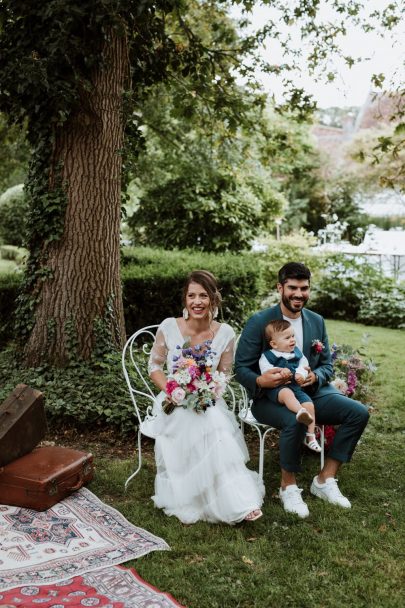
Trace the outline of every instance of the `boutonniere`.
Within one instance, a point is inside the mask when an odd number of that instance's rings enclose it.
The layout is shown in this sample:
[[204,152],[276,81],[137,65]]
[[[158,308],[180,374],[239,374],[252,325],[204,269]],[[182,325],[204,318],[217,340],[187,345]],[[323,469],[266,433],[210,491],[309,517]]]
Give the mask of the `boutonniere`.
[[313,351],[318,354],[322,352],[323,351],[325,347],[323,343],[318,339],[314,339],[312,342],[311,346]]

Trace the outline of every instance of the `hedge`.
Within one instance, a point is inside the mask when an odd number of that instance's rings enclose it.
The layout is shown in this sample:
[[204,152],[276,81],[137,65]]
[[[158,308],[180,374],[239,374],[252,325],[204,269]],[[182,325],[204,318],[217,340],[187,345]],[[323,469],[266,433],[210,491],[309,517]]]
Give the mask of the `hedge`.
[[[259,277],[257,257],[249,254],[212,254],[184,251],[168,251],[145,248],[131,248],[123,253],[123,263],[122,274],[124,311],[127,335],[131,335],[137,328],[158,323],[167,316],[177,316],[181,314],[181,292],[186,276],[193,270],[202,268],[213,272],[219,281],[223,298],[222,318],[233,325],[236,329],[241,327],[250,313],[258,307]],[[21,276],[11,275],[0,275],[0,338],[3,343],[12,337],[12,319]]]
[[181,292],[185,279],[192,270],[201,269],[209,270],[218,278],[223,299],[222,318],[238,329],[242,326],[251,312],[258,307],[260,275],[257,256],[250,254],[212,254],[187,251],[168,251],[144,248],[133,248],[125,252],[122,272],[124,307],[127,335],[132,334],[137,328],[157,323],[167,316],[180,316],[182,311]]
[[[186,276],[190,271],[203,268],[212,271],[218,278],[223,298],[222,319],[230,323],[237,330],[241,328],[250,314],[264,305],[263,300],[268,295],[268,305],[278,300],[275,286],[279,267],[293,259],[307,263],[313,273],[310,308],[328,318],[339,318],[390,327],[405,327],[405,311],[403,302],[404,284],[398,284],[392,279],[385,277],[367,261],[359,258],[349,259],[341,253],[320,257],[299,242],[272,243],[267,253],[221,254],[212,254],[193,251],[168,251],[142,247],[124,249],[122,256],[122,275],[124,310],[127,335],[132,334],[137,328],[158,323],[167,316],[177,316],[181,314],[181,292]],[[2,343],[12,337],[12,315],[21,275],[0,275],[0,339]]]

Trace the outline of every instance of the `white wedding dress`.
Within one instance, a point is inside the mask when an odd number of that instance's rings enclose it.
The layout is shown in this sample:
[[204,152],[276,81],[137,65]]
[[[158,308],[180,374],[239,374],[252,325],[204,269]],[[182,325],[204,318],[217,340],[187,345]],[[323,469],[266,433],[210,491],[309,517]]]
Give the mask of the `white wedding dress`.
[[[165,396],[163,390],[156,398],[153,411],[156,416],[153,426],[153,435],[155,439],[155,453],[157,472],[155,482],[155,494],[152,498],[156,506],[163,509],[167,515],[174,515],[185,524],[199,521],[235,523],[243,520],[247,514],[261,506],[264,494],[264,487],[257,473],[248,469],[245,465],[249,458],[247,447],[234,415],[227,407],[225,401],[221,398],[204,412],[177,407],[169,416],[162,411],[162,402]],[[149,362],[149,372],[166,369],[170,370],[177,345],[182,346],[185,340],[174,317],[163,320],[157,331]],[[221,324],[213,339],[211,348],[216,353],[213,358],[213,368],[229,374],[232,367],[235,338],[234,332],[228,324]]]

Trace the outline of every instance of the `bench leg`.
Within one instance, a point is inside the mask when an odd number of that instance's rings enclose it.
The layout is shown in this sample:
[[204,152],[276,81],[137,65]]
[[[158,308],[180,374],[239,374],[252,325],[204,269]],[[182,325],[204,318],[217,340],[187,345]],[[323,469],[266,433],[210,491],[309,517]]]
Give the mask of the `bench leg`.
[[137,441],[138,445],[138,466],[136,470],[129,476],[125,483],[125,491],[127,491],[128,486],[131,481],[137,474],[141,468],[142,463],[141,442],[141,432],[142,431],[138,430],[138,437]]

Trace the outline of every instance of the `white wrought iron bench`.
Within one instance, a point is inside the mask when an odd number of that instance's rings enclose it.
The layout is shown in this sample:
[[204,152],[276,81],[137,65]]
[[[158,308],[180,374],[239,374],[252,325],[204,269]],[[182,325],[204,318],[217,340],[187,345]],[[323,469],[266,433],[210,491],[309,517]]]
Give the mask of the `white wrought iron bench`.
[[[138,465],[136,469],[128,478],[125,483],[125,491],[130,482],[137,474],[140,470],[142,465],[142,447],[141,442],[142,434],[149,437],[148,432],[148,423],[154,419],[152,412],[152,408],[156,395],[152,389],[152,384],[149,379],[147,368],[147,363],[158,325],[151,325],[140,329],[133,334],[127,341],[123,349],[122,356],[122,366],[125,379],[127,383],[130,395],[134,408],[138,424],[137,440],[138,460]],[[138,402],[141,400],[150,404],[145,407],[145,414],[142,415]]]
[[[140,471],[142,464],[142,435],[151,437],[150,428],[154,419],[152,408],[156,395],[154,386],[150,381],[147,369],[147,363],[158,325],[157,324],[144,327],[138,330],[127,340],[122,353],[122,366],[125,379],[127,383],[138,424],[137,440],[138,466],[125,482],[125,491],[130,482]],[[241,425],[242,433],[245,429],[245,425],[249,425],[257,431],[259,438],[259,475],[263,479],[265,440],[268,434],[275,429],[271,426],[259,423],[254,417],[251,411],[251,403],[248,398],[246,391],[241,385],[236,386],[241,397],[237,398],[234,388],[230,385],[225,398],[230,409],[235,410]],[[323,467],[324,459],[324,429],[320,426],[321,442],[321,467]],[[143,415],[140,405],[140,401],[149,404],[142,408],[145,412]]]

